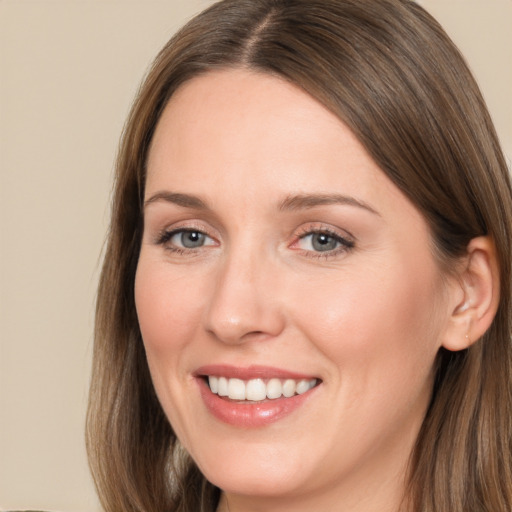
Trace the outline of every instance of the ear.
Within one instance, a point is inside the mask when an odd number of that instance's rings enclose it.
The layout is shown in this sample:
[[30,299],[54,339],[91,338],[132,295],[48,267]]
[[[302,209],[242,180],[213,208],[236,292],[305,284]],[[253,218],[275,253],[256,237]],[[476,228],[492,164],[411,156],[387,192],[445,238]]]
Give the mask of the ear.
[[498,307],[500,294],[499,285],[499,270],[494,242],[489,236],[473,238],[467,248],[467,253],[463,259],[463,263],[458,274],[458,285],[454,285],[450,292],[450,301],[451,315],[446,329],[443,334],[442,346],[451,351],[457,351],[465,349],[481,338],[490,326],[494,318]]

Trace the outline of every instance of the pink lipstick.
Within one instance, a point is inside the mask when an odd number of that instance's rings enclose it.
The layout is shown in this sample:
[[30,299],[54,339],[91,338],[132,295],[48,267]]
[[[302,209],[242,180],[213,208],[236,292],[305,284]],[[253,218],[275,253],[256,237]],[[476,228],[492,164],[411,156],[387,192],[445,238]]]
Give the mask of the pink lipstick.
[[226,365],[208,365],[198,369],[195,374],[203,401],[210,413],[218,419],[233,426],[248,428],[261,427],[281,419],[305,404],[313,395],[321,381],[313,376],[276,368],[261,366],[252,366],[245,368]]

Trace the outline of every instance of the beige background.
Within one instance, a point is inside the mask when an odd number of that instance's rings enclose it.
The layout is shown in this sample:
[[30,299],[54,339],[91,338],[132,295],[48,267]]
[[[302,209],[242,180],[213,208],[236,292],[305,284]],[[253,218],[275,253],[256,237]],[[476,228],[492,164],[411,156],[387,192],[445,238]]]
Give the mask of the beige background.
[[[91,348],[93,308],[100,253],[106,228],[112,168],[118,137],[134,93],[149,62],[177,26],[211,1],[207,0],[0,0],[0,383],[0,509],[33,508],[72,512],[99,511],[88,471],[83,444],[83,426]],[[508,156],[512,153],[512,0],[425,0],[419,1],[440,20],[465,53],[483,89]]]

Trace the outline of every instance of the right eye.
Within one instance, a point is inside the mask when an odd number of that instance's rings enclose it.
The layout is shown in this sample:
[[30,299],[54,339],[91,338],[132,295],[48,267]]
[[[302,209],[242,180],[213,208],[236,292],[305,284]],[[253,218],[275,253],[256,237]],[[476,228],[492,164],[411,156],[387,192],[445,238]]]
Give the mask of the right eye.
[[201,231],[193,229],[181,229],[164,232],[158,241],[159,244],[166,245],[167,249],[179,251],[196,249],[205,246],[210,246],[215,245],[215,241],[210,237]]

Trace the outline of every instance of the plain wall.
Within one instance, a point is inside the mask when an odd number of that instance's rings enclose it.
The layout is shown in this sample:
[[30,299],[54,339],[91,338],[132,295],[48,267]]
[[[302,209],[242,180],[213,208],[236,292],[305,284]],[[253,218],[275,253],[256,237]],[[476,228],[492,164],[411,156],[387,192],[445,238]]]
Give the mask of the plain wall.
[[[113,161],[121,128],[138,84],[154,55],[178,26],[200,9],[212,3],[208,0],[0,0],[0,407],[0,509],[34,509],[73,512],[97,512],[99,508],[87,467],[84,445],[84,420],[92,341],[94,299],[101,251],[108,220]],[[462,49],[481,84],[509,160],[512,152],[512,0],[424,0],[419,2],[438,18]]]

